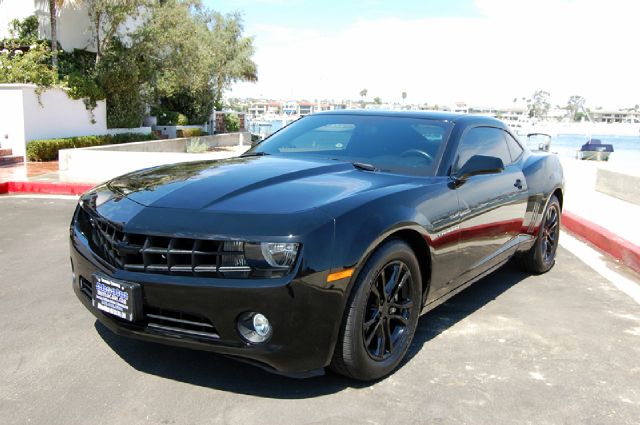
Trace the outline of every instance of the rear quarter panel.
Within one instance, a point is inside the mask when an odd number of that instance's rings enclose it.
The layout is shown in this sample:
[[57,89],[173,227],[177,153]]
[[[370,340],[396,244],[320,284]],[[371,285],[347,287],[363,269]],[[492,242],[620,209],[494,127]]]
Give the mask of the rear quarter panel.
[[529,152],[523,163],[523,173],[526,179],[529,192],[529,196],[526,215],[524,220],[522,233],[529,234],[535,236],[538,230],[544,210],[552,194],[559,189],[562,194],[564,194],[564,176],[562,166],[556,154],[537,152]]

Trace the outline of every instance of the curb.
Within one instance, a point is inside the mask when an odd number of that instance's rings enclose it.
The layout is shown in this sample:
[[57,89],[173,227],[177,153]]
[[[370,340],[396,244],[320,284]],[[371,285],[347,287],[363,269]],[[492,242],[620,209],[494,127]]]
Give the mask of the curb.
[[91,184],[81,183],[45,182],[12,181],[8,181],[4,182],[0,182],[0,194],[15,193],[51,194],[56,195],[80,195],[95,186]]
[[621,262],[640,274],[640,247],[619,236],[597,224],[576,215],[568,211],[564,211],[562,215],[562,225],[565,229],[592,244],[598,248]]

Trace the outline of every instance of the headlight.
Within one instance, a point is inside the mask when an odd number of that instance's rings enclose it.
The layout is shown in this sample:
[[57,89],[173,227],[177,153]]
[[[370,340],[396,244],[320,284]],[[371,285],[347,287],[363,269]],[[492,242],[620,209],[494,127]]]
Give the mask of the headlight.
[[298,249],[298,244],[294,243],[261,243],[261,250],[265,260],[270,266],[279,268],[284,267],[290,268],[294,264]]
[[289,272],[295,263],[299,249],[299,243],[279,242],[263,242],[261,243],[245,243],[244,250],[248,265],[252,267],[257,274],[262,274],[266,277],[276,277],[281,276]]

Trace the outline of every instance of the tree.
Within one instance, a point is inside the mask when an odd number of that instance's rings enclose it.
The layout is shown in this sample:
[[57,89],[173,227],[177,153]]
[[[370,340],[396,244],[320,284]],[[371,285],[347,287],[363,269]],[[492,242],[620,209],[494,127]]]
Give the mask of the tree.
[[578,112],[582,112],[584,108],[585,100],[583,96],[574,95],[569,98],[566,108],[569,118],[573,121],[578,120]]
[[382,104],[382,101],[380,97],[375,97],[374,100],[373,100],[376,105],[378,105]]
[[48,0],[49,6],[50,26],[51,36],[51,53],[52,66],[56,69],[58,65],[57,42],[57,16],[58,8],[61,8],[63,4],[63,0]]
[[403,100],[403,104],[404,104],[407,97],[407,93],[403,91],[401,95],[401,96]]
[[542,90],[538,90],[533,94],[532,99],[527,99],[527,102],[529,110],[529,117],[545,118],[550,108],[550,105],[549,101],[550,93],[546,91]]
[[242,17],[238,12],[225,15],[214,12],[209,29],[209,40],[213,62],[213,94],[214,104],[217,110],[222,110],[222,99],[224,91],[230,88],[231,84],[238,81],[248,81],[253,82],[257,81],[257,66],[252,59],[254,52],[253,37],[243,37],[244,32]]
[[368,93],[368,90],[365,88],[359,92],[359,93],[361,97],[363,102],[364,102],[365,99]]
[[75,0],[46,0],[46,3],[42,1],[44,3],[48,5],[49,15],[50,20],[51,54],[51,62],[53,67],[57,69],[58,63],[58,54],[57,31],[57,19],[59,12],[63,7],[67,3],[73,3]]
[[200,123],[206,121],[215,106],[221,109],[223,93],[236,81],[257,81],[257,65],[251,60],[254,50],[252,38],[243,36],[242,16],[237,13],[225,15],[210,11],[196,1],[164,0],[161,4],[150,9],[150,14],[145,25],[132,35],[132,49],[145,63],[150,75],[151,100],[154,106],[182,112],[194,123]]
[[[139,57],[148,74],[150,102],[156,107],[175,108],[177,102],[199,102],[198,109],[209,108],[209,114],[213,107],[213,53],[210,49],[208,22],[208,17],[203,9],[197,5],[175,0],[168,0],[152,8],[146,23],[131,35],[132,41],[131,50]],[[173,112],[177,109],[166,109]]]
[[98,64],[116,36],[121,25],[129,18],[134,18],[138,16],[143,7],[153,5],[152,0],[82,0],[87,7],[88,16],[91,23],[91,31],[96,51],[96,65]]

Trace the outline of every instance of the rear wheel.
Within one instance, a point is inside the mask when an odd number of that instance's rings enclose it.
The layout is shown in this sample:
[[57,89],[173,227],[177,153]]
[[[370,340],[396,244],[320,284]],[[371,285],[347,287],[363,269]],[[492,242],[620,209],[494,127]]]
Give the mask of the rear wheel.
[[370,257],[356,280],[345,315],[331,367],[335,371],[346,376],[366,381],[380,378],[390,373],[399,365],[407,351],[414,335],[421,306],[421,278],[419,264],[412,250],[404,241],[392,240],[385,243]]
[[555,195],[552,195],[545,210],[543,217],[534,246],[528,251],[518,256],[519,264],[524,270],[535,273],[544,273],[551,269],[555,263],[556,253],[558,245],[560,231],[561,211],[558,199]]

